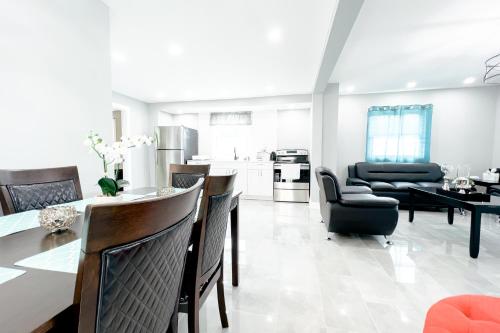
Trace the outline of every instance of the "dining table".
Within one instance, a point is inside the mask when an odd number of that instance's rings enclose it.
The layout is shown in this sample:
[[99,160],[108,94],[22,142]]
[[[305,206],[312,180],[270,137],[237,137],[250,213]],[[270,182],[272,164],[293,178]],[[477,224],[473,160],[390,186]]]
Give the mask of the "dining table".
[[[9,333],[61,331],[75,315],[76,307],[73,301],[76,279],[76,273],[20,266],[19,262],[73,245],[77,243],[79,248],[84,217],[84,213],[80,213],[76,221],[67,231],[52,233],[38,226],[16,232],[0,237],[0,268],[7,272],[22,272],[22,274],[5,282],[0,281],[0,332]],[[241,192],[233,192],[230,210],[232,285],[238,287],[239,279],[238,255],[239,245],[239,203]],[[125,192],[142,198],[146,198],[156,192],[156,188],[150,187],[144,187]],[[15,219],[17,214],[20,219],[30,212],[24,212],[0,218],[0,223],[10,223],[1,220],[10,217]],[[73,205],[85,206],[86,200],[80,202],[71,202],[66,205]]]

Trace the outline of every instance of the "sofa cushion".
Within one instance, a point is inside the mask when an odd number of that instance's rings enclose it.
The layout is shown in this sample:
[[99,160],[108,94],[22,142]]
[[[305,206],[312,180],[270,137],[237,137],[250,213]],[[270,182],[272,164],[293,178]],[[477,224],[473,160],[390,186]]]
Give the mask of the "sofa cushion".
[[396,188],[391,184],[386,182],[376,181],[371,181],[370,184],[371,189],[375,191],[394,191]]
[[372,194],[372,190],[369,187],[365,186],[341,186],[341,193],[344,194]]
[[416,183],[410,182],[395,181],[390,183],[399,191],[409,191],[407,190],[411,187],[419,187]]
[[436,182],[442,179],[442,174],[440,166],[434,163],[381,163],[359,162],[355,164],[357,177],[358,177],[367,181],[382,181],[389,182],[396,181],[419,182]]
[[441,188],[443,185],[443,183],[437,182],[417,182],[416,184],[421,187],[428,188]]
[[359,207],[396,207],[399,203],[399,201],[393,198],[387,197],[380,197],[370,194],[344,194],[340,200],[340,204],[344,206]]
[[351,186],[370,186],[370,183],[366,181],[359,178],[347,178],[346,181],[346,185]]

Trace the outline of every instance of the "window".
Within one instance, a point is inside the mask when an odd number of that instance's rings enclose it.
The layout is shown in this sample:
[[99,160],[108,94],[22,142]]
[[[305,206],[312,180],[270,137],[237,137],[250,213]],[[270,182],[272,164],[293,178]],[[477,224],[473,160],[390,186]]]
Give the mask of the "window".
[[210,113],[210,125],[214,130],[211,131],[212,135],[212,149],[211,149],[213,157],[220,159],[227,159],[232,160],[235,154],[239,157],[249,156],[249,147],[252,139],[252,135],[250,135],[252,126],[252,111],[245,111],[243,112],[216,112]]
[[252,111],[246,111],[244,112],[218,112],[210,113],[210,126],[223,125],[252,125]]
[[368,115],[366,149],[366,161],[371,162],[414,162],[418,163],[430,161],[430,147],[432,115],[433,105],[429,104],[427,105],[417,105],[385,106],[381,107],[375,106],[369,108]]

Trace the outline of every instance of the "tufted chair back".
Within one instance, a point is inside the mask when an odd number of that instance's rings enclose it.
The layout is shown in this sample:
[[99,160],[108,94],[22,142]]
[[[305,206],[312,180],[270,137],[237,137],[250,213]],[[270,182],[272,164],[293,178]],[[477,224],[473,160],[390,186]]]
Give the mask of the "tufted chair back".
[[170,164],[170,183],[172,187],[181,188],[188,188],[192,186],[200,179],[204,179],[208,176],[210,169],[210,165],[192,165],[174,164]]
[[182,296],[180,303],[180,311],[188,313],[188,333],[199,332],[199,309],[207,298],[214,285],[217,285],[217,296],[222,327],[229,327],[226,311],[223,281],[223,256],[226,233],[234,183],[236,174],[222,176],[208,176],[205,180],[204,188],[197,219],[193,229],[191,240],[193,246],[188,255],[188,262],[184,276]]
[[200,249],[203,250],[198,254],[201,261],[201,275],[207,274],[219,264],[224,249],[225,239],[232,196],[234,182],[236,174],[226,176],[209,176],[206,183],[203,194],[199,218],[202,222],[200,240]]
[[80,266],[78,270],[74,304],[79,304],[79,332],[115,333],[128,332],[161,333],[177,331],[178,302],[187,253],[198,200],[202,185],[201,179],[194,186],[183,192],[170,196],[126,203],[87,206],[83,228]]
[[77,167],[76,166],[44,169],[16,170],[0,170],[0,204],[5,215],[36,209],[42,209],[48,206],[70,202],[83,199]]

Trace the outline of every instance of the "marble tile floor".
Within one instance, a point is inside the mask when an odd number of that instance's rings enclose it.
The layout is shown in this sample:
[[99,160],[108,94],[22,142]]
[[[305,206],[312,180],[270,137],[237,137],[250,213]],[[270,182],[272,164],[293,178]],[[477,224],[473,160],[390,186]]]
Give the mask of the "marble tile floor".
[[[469,231],[469,217],[456,213],[454,226],[447,225],[446,212],[416,211],[414,224],[408,223],[408,211],[401,210],[398,226],[392,238],[394,245],[387,246],[383,237],[334,235],[331,241],[326,240],[326,229],[320,218],[319,209],[311,208],[306,204],[243,200],[240,209],[240,275],[240,286],[233,289],[228,268],[224,278],[227,310],[230,328],[222,329],[219,318],[215,287],[201,310],[201,332],[266,333],[322,333],[345,332],[407,333],[422,332],[426,311],[435,302],[444,297],[467,293],[500,295],[500,226],[495,216],[483,215],[480,255],[478,259],[471,259],[468,253]],[[187,316],[180,314],[179,332],[187,332]],[[226,241],[225,266],[230,267],[230,243]]]

